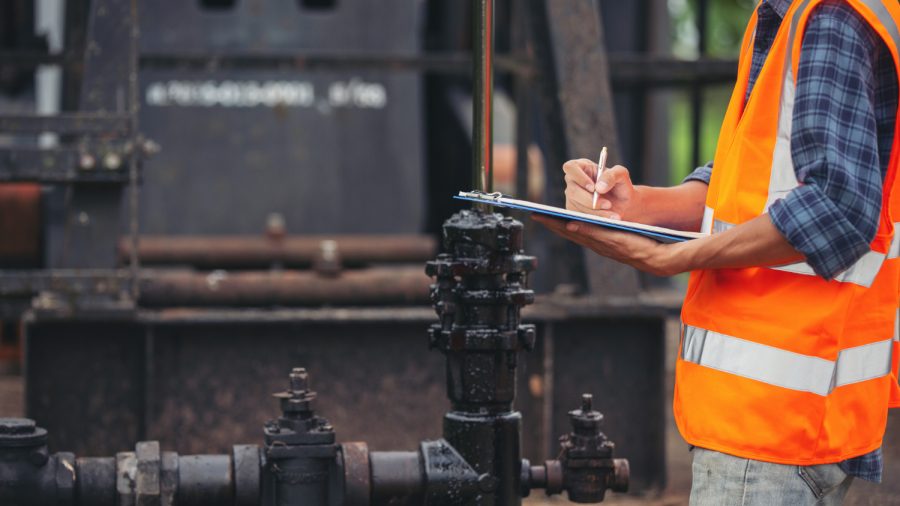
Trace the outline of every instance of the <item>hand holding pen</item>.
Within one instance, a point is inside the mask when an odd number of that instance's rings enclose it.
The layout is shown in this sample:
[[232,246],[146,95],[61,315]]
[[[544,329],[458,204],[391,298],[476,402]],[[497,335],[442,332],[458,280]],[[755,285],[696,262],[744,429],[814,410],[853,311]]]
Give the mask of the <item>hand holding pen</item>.
[[609,168],[609,150],[605,147],[601,152],[599,162],[586,159],[572,160],[563,165],[566,185],[566,209],[590,214],[606,218],[639,221],[642,217],[641,208],[627,168],[619,165]]
[[594,185],[594,189],[592,203],[592,209],[596,209],[597,202],[599,195],[597,189],[597,185],[600,181],[601,176],[606,168],[606,164],[608,156],[608,152],[607,147],[604,146],[601,151],[600,157],[599,159],[596,177]]

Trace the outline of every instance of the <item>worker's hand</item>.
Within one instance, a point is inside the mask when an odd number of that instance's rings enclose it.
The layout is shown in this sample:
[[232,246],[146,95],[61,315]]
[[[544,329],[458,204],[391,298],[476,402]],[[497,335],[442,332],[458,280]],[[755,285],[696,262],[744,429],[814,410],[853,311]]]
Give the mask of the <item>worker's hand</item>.
[[563,165],[566,185],[566,209],[608,218],[632,221],[640,221],[637,212],[641,207],[638,203],[639,195],[632,183],[628,169],[619,165],[608,169],[601,175],[596,187],[599,197],[597,201],[596,209],[592,208],[593,195],[598,166],[595,162],[585,159],[571,160]]
[[636,234],[621,232],[579,222],[570,222],[532,213],[532,219],[542,224],[555,233],[565,238],[590,249],[600,255],[631,266],[642,271],[659,276],[671,276],[689,270],[685,256],[678,250],[686,243],[664,244]]

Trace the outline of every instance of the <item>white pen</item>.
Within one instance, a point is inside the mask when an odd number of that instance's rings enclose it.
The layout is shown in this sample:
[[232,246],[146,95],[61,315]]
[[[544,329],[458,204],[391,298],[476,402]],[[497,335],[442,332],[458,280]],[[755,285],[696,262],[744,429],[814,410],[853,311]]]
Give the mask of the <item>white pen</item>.
[[599,160],[594,192],[593,194],[592,209],[596,209],[596,206],[599,195],[596,188],[600,180],[601,174],[605,171],[608,153],[607,148],[604,146],[601,151]]

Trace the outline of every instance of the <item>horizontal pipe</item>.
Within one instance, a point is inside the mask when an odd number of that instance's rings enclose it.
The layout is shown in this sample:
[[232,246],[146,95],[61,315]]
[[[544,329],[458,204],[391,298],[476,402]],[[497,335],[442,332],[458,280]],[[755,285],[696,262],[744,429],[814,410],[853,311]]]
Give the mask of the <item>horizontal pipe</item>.
[[141,305],[148,307],[215,306],[222,307],[267,306],[369,305],[402,305],[427,302],[431,282],[421,267],[384,267],[342,272],[335,277],[325,277],[311,271],[232,272],[216,271],[211,273],[177,272],[161,272],[146,276],[140,281]]
[[[143,236],[139,238],[138,255],[142,265],[190,265],[203,268],[252,267],[267,267],[274,263],[280,263],[287,266],[308,266],[320,260],[324,254],[336,254],[342,264],[351,265],[382,263],[422,262],[436,256],[437,242],[432,236],[419,235],[343,235],[339,236],[289,236],[281,238],[271,238],[262,236]],[[130,242],[124,237],[119,244],[119,261],[127,261],[131,248]]]
[[95,458],[76,458],[76,503],[80,505],[109,506],[116,506],[117,502],[116,491],[116,459],[111,457],[99,457]]
[[372,452],[369,456],[371,468],[372,501],[374,505],[385,504],[420,504],[424,495],[426,478],[420,454],[416,452]]
[[180,506],[199,506],[211,504],[233,504],[234,483],[232,469],[231,457],[227,455],[193,455],[189,456],[180,456],[178,466],[178,485],[176,497],[176,503]]

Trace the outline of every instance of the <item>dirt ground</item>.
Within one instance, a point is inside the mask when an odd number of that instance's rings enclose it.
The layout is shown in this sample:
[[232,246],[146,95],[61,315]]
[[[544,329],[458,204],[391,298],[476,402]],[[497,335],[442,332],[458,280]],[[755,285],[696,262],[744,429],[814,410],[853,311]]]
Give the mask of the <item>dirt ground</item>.
[[[687,504],[690,487],[690,470],[691,456],[686,445],[677,433],[671,413],[667,425],[667,455],[668,485],[665,490],[643,497],[608,494],[606,503],[627,506],[647,505],[658,506],[675,506]],[[879,485],[869,483],[858,480],[853,486],[845,504],[849,506],[877,505],[879,506],[900,505],[900,412],[896,409],[889,419],[884,449],[886,465],[884,483]],[[20,416],[24,415],[23,384],[20,376],[0,374],[0,417]],[[667,369],[668,392],[672,391],[672,383],[674,378],[675,338],[678,326],[676,322],[672,322],[669,327],[670,339],[666,340],[670,344],[667,353]],[[563,499],[555,498],[549,499],[536,494],[525,501],[528,506],[555,506],[569,503]]]

